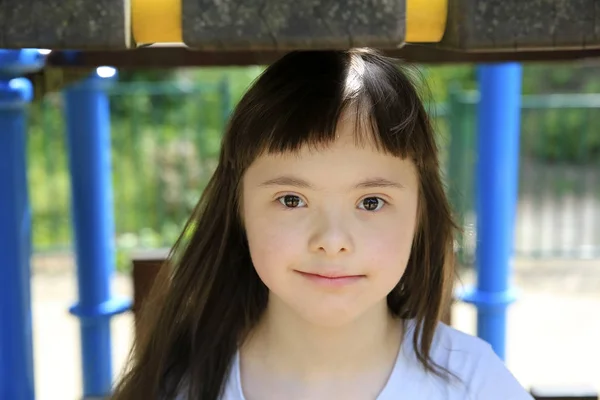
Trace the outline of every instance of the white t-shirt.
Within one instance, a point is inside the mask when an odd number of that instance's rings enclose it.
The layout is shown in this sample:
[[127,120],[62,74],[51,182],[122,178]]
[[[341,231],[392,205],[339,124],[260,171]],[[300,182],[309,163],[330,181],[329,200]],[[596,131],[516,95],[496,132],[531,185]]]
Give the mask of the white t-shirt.
[[[375,400],[424,399],[433,400],[534,400],[508,370],[502,360],[495,354],[490,345],[480,339],[461,332],[442,323],[437,326],[430,354],[432,361],[452,372],[460,378],[460,383],[455,380],[448,382],[424,370],[417,360],[412,343],[414,324],[409,320],[403,342],[387,384]],[[239,353],[235,355],[222,400],[245,400],[242,389],[239,357]]]

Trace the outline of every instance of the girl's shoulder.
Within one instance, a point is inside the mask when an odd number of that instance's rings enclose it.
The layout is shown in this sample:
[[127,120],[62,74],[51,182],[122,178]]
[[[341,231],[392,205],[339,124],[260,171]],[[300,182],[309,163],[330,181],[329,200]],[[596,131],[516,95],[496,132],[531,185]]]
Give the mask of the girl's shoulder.
[[396,375],[396,379],[401,381],[402,386],[412,385],[421,398],[424,390],[428,392],[426,398],[463,399],[487,399],[491,400],[500,399],[528,400],[532,398],[511,373],[503,362],[496,354],[488,343],[477,337],[464,333],[441,322],[437,326],[430,352],[430,359],[437,365],[448,371],[458,379],[449,376],[448,380],[444,380],[430,373],[426,373],[417,359],[412,343],[412,336],[414,325],[409,322],[402,350],[398,360],[397,368],[404,373]]
[[435,355],[443,360],[449,359],[452,357],[463,357],[470,360],[486,359],[495,354],[490,344],[478,337],[465,333],[442,322],[439,322],[436,329],[432,345],[432,351],[436,353]]

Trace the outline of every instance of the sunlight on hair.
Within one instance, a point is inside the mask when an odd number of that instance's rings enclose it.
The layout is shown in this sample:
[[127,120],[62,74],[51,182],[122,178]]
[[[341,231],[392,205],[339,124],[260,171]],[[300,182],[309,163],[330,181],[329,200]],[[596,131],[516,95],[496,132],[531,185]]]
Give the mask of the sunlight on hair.
[[344,98],[352,99],[356,97],[364,86],[364,74],[366,69],[365,62],[360,55],[354,55],[350,56],[350,66],[347,75],[344,88]]

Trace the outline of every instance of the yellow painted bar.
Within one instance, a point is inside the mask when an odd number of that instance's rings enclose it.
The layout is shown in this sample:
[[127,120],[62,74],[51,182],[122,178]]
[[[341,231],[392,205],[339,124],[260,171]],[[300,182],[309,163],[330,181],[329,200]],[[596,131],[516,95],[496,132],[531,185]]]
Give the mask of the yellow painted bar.
[[405,41],[408,43],[435,43],[441,41],[446,27],[447,11],[447,4],[448,0],[406,0],[406,36]]
[[182,21],[181,0],[130,0],[131,4],[132,32],[135,42],[139,44],[162,43],[182,43]]
[[[132,31],[135,42],[140,44],[159,43],[182,43],[181,0],[131,0]],[[406,0],[406,43],[431,43],[438,42],[442,39],[446,25],[447,7],[447,0]]]

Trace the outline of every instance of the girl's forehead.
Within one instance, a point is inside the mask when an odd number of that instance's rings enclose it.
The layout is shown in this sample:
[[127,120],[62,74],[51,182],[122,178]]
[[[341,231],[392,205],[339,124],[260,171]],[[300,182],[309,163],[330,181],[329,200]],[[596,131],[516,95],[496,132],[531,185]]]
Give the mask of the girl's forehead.
[[356,108],[349,107],[342,112],[330,131],[305,133],[290,131],[287,138],[285,131],[276,131],[274,137],[274,143],[285,143],[288,139],[294,146],[270,146],[271,140],[266,141],[268,150],[259,151],[257,156],[249,160],[247,173],[254,171],[271,174],[280,170],[298,169],[322,173],[326,171],[331,175],[343,169],[357,173],[365,169],[385,172],[391,170],[396,171],[410,169],[415,169],[412,160],[402,148],[409,144],[395,143],[397,137],[391,138],[381,137],[382,133],[377,129],[371,116]]
[[288,175],[301,176],[316,182],[333,182],[330,180],[341,183],[375,177],[406,181],[407,177],[416,176],[416,168],[410,159],[405,159],[383,152],[375,147],[375,145],[364,142],[356,143],[355,136],[341,133],[332,143],[321,146],[302,146],[299,150],[294,152],[265,154],[256,159],[246,172],[246,179],[257,182],[275,177]]

